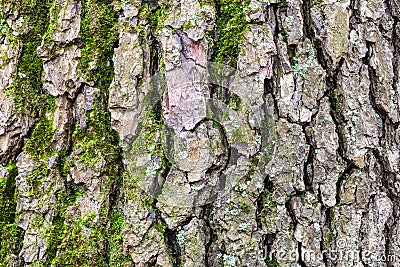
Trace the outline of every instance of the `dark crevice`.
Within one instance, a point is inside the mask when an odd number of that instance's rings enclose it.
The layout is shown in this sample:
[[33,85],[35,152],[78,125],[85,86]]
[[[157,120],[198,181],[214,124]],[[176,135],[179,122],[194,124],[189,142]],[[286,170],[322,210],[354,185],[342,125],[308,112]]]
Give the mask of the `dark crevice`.
[[301,10],[303,18],[304,23],[303,27],[303,31],[310,40],[311,41],[316,52],[316,57],[318,62],[321,66],[322,68],[328,72],[331,64],[331,61],[325,55],[323,49],[323,45],[322,41],[317,38],[315,34],[310,12],[313,5],[312,0],[303,0],[302,3],[302,10]]
[[393,265],[393,263],[397,262],[395,259],[395,262],[391,261],[390,260],[390,255],[394,255],[391,250],[391,247],[393,243],[392,239],[393,235],[393,228],[385,224],[385,227],[383,233],[385,237],[385,249],[384,247],[386,258],[384,262],[386,263],[388,267],[392,267]]
[[[394,186],[396,180],[395,175],[386,170],[386,165],[384,159],[380,154],[378,149],[373,150],[373,154],[377,161],[380,167],[381,174],[380,175],[383,188],[381,190],[386,193],[386,196],[390,199],[393,204],[392,216],[389,220],[385,225],[384,231],[385,241],[385,254],[388,260],[390,256],[395,254],[391,248],[393,245],[393,235],[397,226],[398,222],[397,217],[398,219],[399,200],[398,195]],[[393,262],[385,261],[389,266],[393,266]]]
[[270,180],[268,175],[267,175],[264,180],[264,183],[263,192],[259,194],[254,204],[256,209],[256,219],[257,227],[258,229],[262,229],[262,223],[261,216],[263,216],[263,214],[264,204],[266,200],[266,196],[265,193],[268,192],[273,192],[273,184]]
[[[292,197],[287,198],[285,202],[285,207],[287,211],[289,216],[291,219],[293,226],[293,228],[294,230],[298,222],[294,212],[293,207],[292,207],[290,202],[291,200],[294,196],[290,196]],[[302,193],[298,193],[296,194],[300,194]]]
[[[275,85],[277,81],[273,78],[269,79],[270,78],[265,78],[264,81],[264,99],[266,99],[266,97],[269,93],[272,97],[272,99],[274,107],[275,113],[279,115],[278,101],[276,96],[274,94],[274,83]],[[278,63],[279,59],[275,60],[274,61],[273,66],[273,70],[274,74],[273,77],[275,77],[277,68],[275,67]]]
[[[307,131],[308,127],[309,127],[310,123],[306,123],[308,124],[302,125],[303,132],[305,136],[306,140],[306,144],[310,145],[309,146],[309,149],[307,157],[307,159],[304,163],[303,170],[303,181],[305,185],[307,191],[314,192],[312,184],[314,184],[313,183],[314,161],[313,163],[314,158],[315,150],[311,135],[309,131]],[[318,113],[317,111],[314,115],[315,115],[319,114]],[[314,118],[312,118],[311,121],[314,121]]]
[[164,235],[166,242],[167,248],[169,251],[171,257],[172,263],[174,267],[180,267],[182,263],[181,264],[182,259],[181,255],[182,255],[181,249],[178,242],[177,238],[177,234],[176,231],[171,230],[167,228],[166,227]]
[[[160,26],[160,17],[163,12],[164,7],[155,2],[151,1],[144,1],[142,4],[142,8],[150,8],[151,12],[149,19],[149,25],[150,27],[149,32],[150,34],[146,37],[149,39],[142,38],[142,46],[148,45],[149,54],[147,59],[149,63],[149,72],[150,76],[157,75],[160,71],[161,67],[161,52],[160,43],[157,34],[157,30]],[[161,183],[158,183],[160,177],[156,176],[153,183],[155,186],[152,191],[153,192],[153,197],[156,198],[161,194],[166,179],[171,171],[172,165],[165,153],[168,153],[170,151],[163,151],[162,156],[160,159],[162,162],[162,171],[160,172],[161,178]],[[150,107],[153,111],[155,123],[159,125],[163,125],[162,105],[159,100],[154,106]],[[161,79],[157,85],[158,86],[164,86],[162,76]],[[138,82],[142,82],[141,80]]]
[[336,183],[336,203],[338,203],[339,205],[341,198],[341,186],[346,179],[355,171],[353,170],[357,170],[359,168],[352,162],[348,164],[348,165],[341,175],[339,177]]
[[[382,137],[385,137],[385,127],[384,125],[388,118],[387,119],[387,114],[383,107],[377,103],[375,94],[375,90],[380,86],[378,83],[378,77],[376,73],[376,70],[371,66],[370,62],[372,55],[373,57],[374,49],[374,44],[370,42],[367,41],[366,43],[368,50],[367,57],[364,57],[363,60],[364,64],[368,66],[368,74],[370,83],[369,94],[370,102],[374,110],[376,111],[380,118],[382,122],[383,127],[382,128]],[[382,141],[382,138],[380,138],[380,142]],[[382,143],[379,145],[382,146]]]
[[263,254],[264,252],[263,258],[265,259],[265,263],[269,266],[274,267],[279,266],[276,261],[276,255],[273,254],[273,245],[276,238],[276,234],[274,233],[270,233],[272,234],[267,234],[263,235],[263,245],[264,249]]
[[[160,172],[161,179],[161,183],[159,183],[159,177],[160,176],[156,175],[153,180],[154,187],[151,191],[153,192],[153,197],[156,198],[161,194],[166,180],[169,174],[172,170],[172,164],[169,159],[170,158],[166,155],[170,155],[171,151],[166,151],[166,147],[162,147],[162,155],[157,155],[162,163],[162,169]],[[161,127],[163,125],[162,106],[161,101],[158,101],[155,105],[151,107],[153,116],[153,122]],[[168,135],[166,142],[168,143],[167,147],[169,148],[173,147],[172,142],[172,137]],[[187,175],[187,173],[184,174]]]
[[[118,164],[118,169],[117,178],[113,183],[110,189],[109,196],[109,207],[107,217],[109,219],[107,223],[111,224],[111,218],[114,216],[112,215],[120,210],[119,205],[118,205],[121,200],[121,191],[123,184],[123,174],[125,171],[123,163],[123,158],[121,154],[122,153],[120,153],[116,163],[114,164]],[[111,241],[108,237],[105,241],[105,246],[106,260],[107,264],[110,264],[111,258]]]
[[[161,232],[164,236],[166,248],[171,260],[173,267],[182,267],[182,253],[181,248],[177,239],[177,230],[168,228],[166,221],[162,218],[161,211],[157,207],[157,200],[153,199],[151,203],[149,204],[148,208],[153,210],[151,211],[155,216],[155,220],[152,225],[156,227],[157,231]],[[189,218],[185,220],[182,224],[183,225],[189,224],[193,217],[189,217]],[[142,236],[144,237],[147,236],[147,233]],[[148,231],[151,229],[149,227]]]
[[[373,108],[376,112],[380,118],[382,122],[382,135],[379,139],[379,146],[382,147],[390,146],[391,141],[393,132],[390,130],[394,128],[394,124],[389,117],[387,113],[382,106],[377,103],[375,92],[379,87],[378,78],[376,71],[370,64],[370,60],[373,55],[374,51],[374,44],[368,41],[366,42],[368,50],[367,57],[363,58],[364,64],[368,66],[368,74],[370,82],[369,94],[370,102]],[[396,190],[391,186],[395,183],[395,178],[391,177],[391,175],[387,169],[387,165],[383,163],[386,161],[380,154],[379,150],[375,149],[373,153],[378,162],[380,169],[381,175],[380,175],[382,184],[383,186],[383,190],[392,202],[393,204],[397,203],[397,195]],[[390,254],[390,247],[392,243],[392,234],[396,226],[395,222],[390,225],[389,226],[386,222],[384,231],[385,241],[385,255],[388,257]],[[389,267],[392,264],[387,262]],[[394,82],[393,85],[392,83],[393,87],[395,86]],[[394,81],[398,78],[394,78]]]
[[[256,212],[256,217],[257,229],[262,230],[263,228],[262,224],[263,224],[261,217],[264,216],[263,211],[264,207],[267,200],[267,196],[266,194],[274,192],[274,186],[268,175],[264,178],[263,185],[263,193],[259,194],[259,195],[255,202]],[[273,244],[276,238],[276,233],[267,233],[262,235],[262,244],[263,258],[265,263],[269,266],[278,266],[276,260],[273,249]]]
[[152,76],[158,73],[160,69],[159,62],[160,58],[159,57],[159,52],[160,48],[159,47],[159,43],[157,39],[152,35],[151,34],[149,42],[150,48],[150,75]]
[[301,242],[297,242],[298,252],[298,257],[299,257],[297,262],[299,266],[300,265],[302,267],[307,267],[307,266],[303,259],[302,258],[303,255],[302,250],[302,244]]
[[[273,184],[269,178],[268,174],[264,179],[264,187],[262,193],[260,193],[254,203],[254,205],[256,209],[256,217],[257,229],[262,230],[263,228],[263,222],[261,218],[263,215],[263,211],[266,200],[266,192],[273,192],[274,185]],[[263,247],[266,248],[266,244],[264,243],[268,240],[266,240],[266,235],[263,235]]]
[[[394,51],[393,56],[394,54],[393,63],[393,70],[394,74],[393,79],[393,90],[394,90],[397,97],[398,98],[400,88],[398,88],[398,84],[400,83],[400,78],[397,74],[400,70],[399,71],[400,65],[400,37],[399,39],[400,33],[400,28],[399,23],[400,19],[398,17],[394,17],[393,31],[392,34],[392,42],[394,49]],[[399,123],[400,122],[396,122],[398,123],[395,123],[395,127],[397,130]],[[399,116],[400,116],[400,111],[397,111]]]
[[273,67],[272,65],[273,74],[271,78],[265,78],[264,81],[264,99],[266,99],[266,97],[269,93],[272,97],[275,112],[279,118],[280,114],[278,104],[278,98],[276,95],[276,91],[279,87],[280,86],[279,81],[279,79],[281,75],[279,65],[283,61],[280,55],[279,46],[277,45],[279,41],[279,28],[280,30],[279,23],[277,13],[279,9],[275,6],[273,8],[274,14],[275,24],[274,35],[274,41],[275,45],[277,48],[278,54],[273,61]]
[[[295,196],[292,196],[285,200],[285,207],[291,220],[291,227],[293,234],[299,222],[295,214],[295,212],[292,206],[291,205],[291,199],[296,196],[300,196],[300,197],[305,193],[301,192],[297,192]],[[296,252],[299,252],[297,262],[301,266],[306,266],[304,262],[302,261],[301,256],[301,247],[299,247],[300,242],[297,242],[298,246],[298,251]]]
[[[327,241],[328,236],[331,232],[330,231],[332,227],[333,222],[329,222],[328,216],[329,212],[328,211],[329,209],[333,209],[333,207],[327,207],[329,208],[322,207],[321,212],[321,217],[322,219],[325,215],[325,221],[320,222],[325,224],[323,229],[322,227],[322,237],[319,244],[319,248],[322,253],[322,261],[324,262],[325,266],[329,266],[330,260],[326,252],[327,251],[329,250],[331,246],[330,245],[332,244],[328,244],[328,239]],[[318,201],[322,203],[321,194],[319,191],[318,197]],[[333,238],[333,236],[329,236],[329,238]]]
[[202,207],[202,215],[204,222],[205,220],[206,225],[209,230],[209,240],[205,245],[205,267],[211,267],[217,265],[215,264],[217,263],[213,262],[213,257],[214,251],[212,251],[213,245],[218,239],[217,233],[215,231],[212,224],[211,225],[212,216],[213,204],[209,204],[207,205]]
[[346,141],[344,129],[346,122],[342,113],[342,106],[344,102],[344,96],[338,93],[338,79],[339,73],[341,68],[344,63],[344,59],[342,58],[339,63],[337,68],[329,74],[326,78],[326,84],[328,88],[326,94],[328,97],[330,104],[330,114],[335,125],[335,130],[337,134],[339,142],[339,146],[337,150],[338,155],[347,163],[347,167],[353,164],[345,155],[346,151]]
[[291,45],[287,45],[287,53],[289,61],[292,67],[293,66],[297,64],[297,62],[293,59],[295,59],[297,51],[297,45],[293,44],[289,44]]
[[386,170],[386,166],[384,163],[384,159],[378,149],[374,149],[373,151],[372,149],[373,156],[376,158],[380,168],[380,172],[381,181],[383,188],[382,188],[391,201],[394,203],[399,197],[394,186],[395,179],[391,179],[390,174],[390,172]]

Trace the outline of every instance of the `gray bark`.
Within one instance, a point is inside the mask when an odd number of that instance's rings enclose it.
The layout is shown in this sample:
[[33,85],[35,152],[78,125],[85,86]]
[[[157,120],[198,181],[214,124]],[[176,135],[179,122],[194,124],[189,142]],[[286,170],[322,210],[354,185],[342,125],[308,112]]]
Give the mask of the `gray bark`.
[[[400,266],[399,182],[400,178],[399,95],[400,3],[396,0],[267,0],[234,1],[220,0],[125,1],[75,0],[0,0],[0,214],[0,266]],[[180,71],[188,66],[201,72],[209,67],[206,62],[218,62],[215,73],[224,81],[231,67],[238,70],[225,88],[211,83],[204,84],[188,83],[191,76]],[[166,126],[180,133],[175,140],[179,144],[173,154],[164,139]],[[210,107],[201,102],[203,97],[222,106],[222,115],[206,119]],[[156,93],[150,82],[156,76],[165,91]]]

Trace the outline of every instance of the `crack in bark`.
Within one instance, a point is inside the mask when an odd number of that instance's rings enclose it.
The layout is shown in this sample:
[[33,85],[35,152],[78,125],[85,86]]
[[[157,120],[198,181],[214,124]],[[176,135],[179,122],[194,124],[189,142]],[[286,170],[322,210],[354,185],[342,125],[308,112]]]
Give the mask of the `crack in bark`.
[[212,244],[218,240],[218,238],[214,228],[213,227],[211,222],[212,218],[212,214],[213,204],[209,204],[205,206],[202,208],[203,215],[201,216],[205,222],[206,225],[209,230],[209,236],[210,234],[209,240],[205,245],[205,267],[210,267],[215,266],[213,263],[213,259],[212,255],[213,251],[209,250],[212,248]]

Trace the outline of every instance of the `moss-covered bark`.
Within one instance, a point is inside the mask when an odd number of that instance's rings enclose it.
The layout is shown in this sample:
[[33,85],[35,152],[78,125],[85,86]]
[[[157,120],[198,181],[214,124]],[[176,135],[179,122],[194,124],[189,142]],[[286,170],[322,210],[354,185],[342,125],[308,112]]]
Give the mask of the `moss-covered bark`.
[[10,162],[3,171],[0,175],[0,193],[1,197],[0,206],[0,212],[2,215],[0,221],[1,236],[0,239],[1,243],[0,244],[0,265],[7,266],[10,260],[11,254],[17,254],[20,249],[21,240],[22,236],[22,231],[17,226],[15,222],[16,216],[15,217],[16,210],[15,191],[16,189],[15,180],[18,171],[15,162]]
[[[373,254],[383,265],[397,266],[400,227],[398,223],[399,145],[399,4],[392,0],[330,1],[248,1],[206,0],[182,1],[56,0],[2,0],[0,4],[0,212],[0,266],[327,266],[374,266],[379,264],[366,254]],[[218,85],[200,87],[196,85],[172,86],[180,77],[171,78],[175,70],[188,62],[199,68],[205,67],[204,61],[215,61],[238,69],[240,78],[246,85],[228,89]],[[196,127],[184,126],[181,153],[174,154],[165,147],[165,124],[183,118],[202,105],[185,103],[200,96],[209,97],[227,107],[219,121],[202,118]],[[165,204],[172,199],[179,200],[181,189],[196,190],[205,178],[216,177],[219,172],[233,173],[239,170],[243,171],[236,184],[215,201],[192,206]],[[152,75],[164,73],[162,85],[167,92],[157,102],[150,98],[153,88],[143,87]],[[207,157],[217,157],[203,174],[192,171]],[[344,259],[331,254],[338,250],[354,252],[360,258]],[[242,167],[236,169],[223,161],[231,158]],[[132,141],[130,150],[125,154],[125,140]],[[224,186],[228,178],[218,180]]]

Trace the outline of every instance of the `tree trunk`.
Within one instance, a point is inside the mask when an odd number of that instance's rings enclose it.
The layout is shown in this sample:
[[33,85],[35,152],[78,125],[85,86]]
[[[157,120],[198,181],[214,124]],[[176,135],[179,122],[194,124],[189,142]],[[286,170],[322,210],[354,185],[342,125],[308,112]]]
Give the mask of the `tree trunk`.
[[399,95],[400,3],[396,0],[245,0],[158,0],[0,0],[0,214],[0,266],[400,266],[400,230],[399,217],[400,169]]

